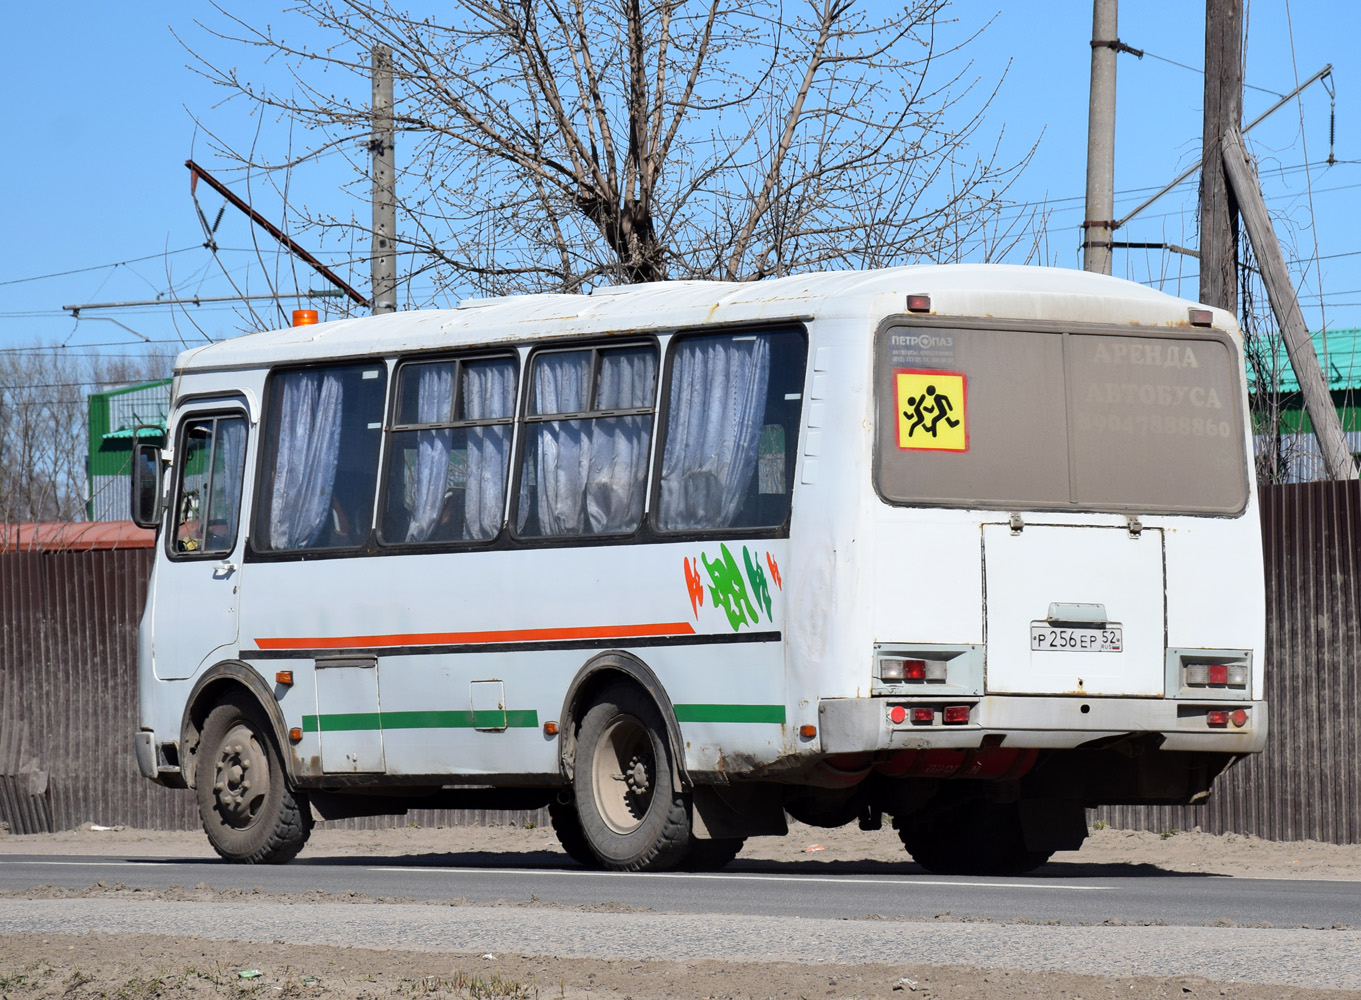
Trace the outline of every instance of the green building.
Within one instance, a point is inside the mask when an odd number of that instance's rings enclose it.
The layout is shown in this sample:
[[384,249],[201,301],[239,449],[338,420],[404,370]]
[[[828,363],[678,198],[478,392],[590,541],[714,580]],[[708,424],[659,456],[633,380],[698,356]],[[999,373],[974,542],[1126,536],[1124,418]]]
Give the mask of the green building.
[[[1282,343],[1277,341],[1274,356],[1265,357],[1260,374],[1250,363],[1248,369],[1249,387],[1254,411],[1256,450],[1259,458],[1278,453],[1276,480],[1284,482],[1300,482],[1327,478],[1312,422],[1305,411],[1299,384]],[[1353,328],[1313,333],[1311,339],[1353,455],[1361,455],[1361,329]],[[1276,431],[1269,427],[1272,402],[1276,405]]]
[[170,398],[171,378],[95,392],[88,397],[88,425],[89,447],[87,465],[89,497],[86,516],[92,521],[121,521],[130,518],[129,502],[131,455],[134,439],[161,441],[164,437]]

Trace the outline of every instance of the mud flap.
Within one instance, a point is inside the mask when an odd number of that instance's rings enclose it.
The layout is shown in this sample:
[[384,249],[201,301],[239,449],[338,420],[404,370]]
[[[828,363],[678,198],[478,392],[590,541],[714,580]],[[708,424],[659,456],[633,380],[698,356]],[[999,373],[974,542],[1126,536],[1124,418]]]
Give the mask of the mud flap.
[[1063,799],[1023,798],[1017,803],[1023,839],[1027,850],[1041,852],[1078,850],[1088,835],[1085,810],[1080,802]]
[[755,836],[784,836],[788,831],[780,788],[776,785],[760,783],[739,783],[725,786],[697,785],[691,794],[692,830],[694,838],[719,840]]

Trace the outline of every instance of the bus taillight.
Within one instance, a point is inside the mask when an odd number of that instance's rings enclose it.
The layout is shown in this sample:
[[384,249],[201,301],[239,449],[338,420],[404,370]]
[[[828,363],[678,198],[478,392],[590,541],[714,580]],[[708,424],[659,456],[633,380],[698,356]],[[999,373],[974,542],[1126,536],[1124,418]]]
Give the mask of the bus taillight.
[[1247,664],[1217,664],[1191,663],[1185,665],[1185,685],[1190,686],[1213,686],[1246,687],[1249,679],[1249,668]]
[[888,683],[942,681],[946,680],[946,662],[942,660],[930,660],[911,658],[886,657],[879,660],[879,676],[881,681]]

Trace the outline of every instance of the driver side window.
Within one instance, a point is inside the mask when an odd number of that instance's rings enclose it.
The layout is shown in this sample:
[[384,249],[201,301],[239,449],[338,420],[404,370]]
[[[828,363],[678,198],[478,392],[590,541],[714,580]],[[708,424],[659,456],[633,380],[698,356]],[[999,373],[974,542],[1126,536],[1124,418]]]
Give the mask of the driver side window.
[[215,415],[189,419],[181,425],[170,547],[173,553],[181,557],[222,556],[234,550],[238,531],[245,462],[247,423],[241,415]]

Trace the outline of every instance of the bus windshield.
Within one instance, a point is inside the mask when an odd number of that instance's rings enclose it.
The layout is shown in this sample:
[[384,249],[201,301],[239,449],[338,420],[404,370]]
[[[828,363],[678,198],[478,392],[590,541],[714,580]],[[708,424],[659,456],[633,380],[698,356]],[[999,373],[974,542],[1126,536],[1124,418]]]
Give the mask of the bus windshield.
[[1149,510],[1229,514],[1241,512],[1249,494],[1236,352],[1228,338],[1208,332],[1195,336],[1098,329],[1041,331],[901,326],[881,330],[876,348],[878,425],[875,476],[880,494],[891,503],[1021,509]]

